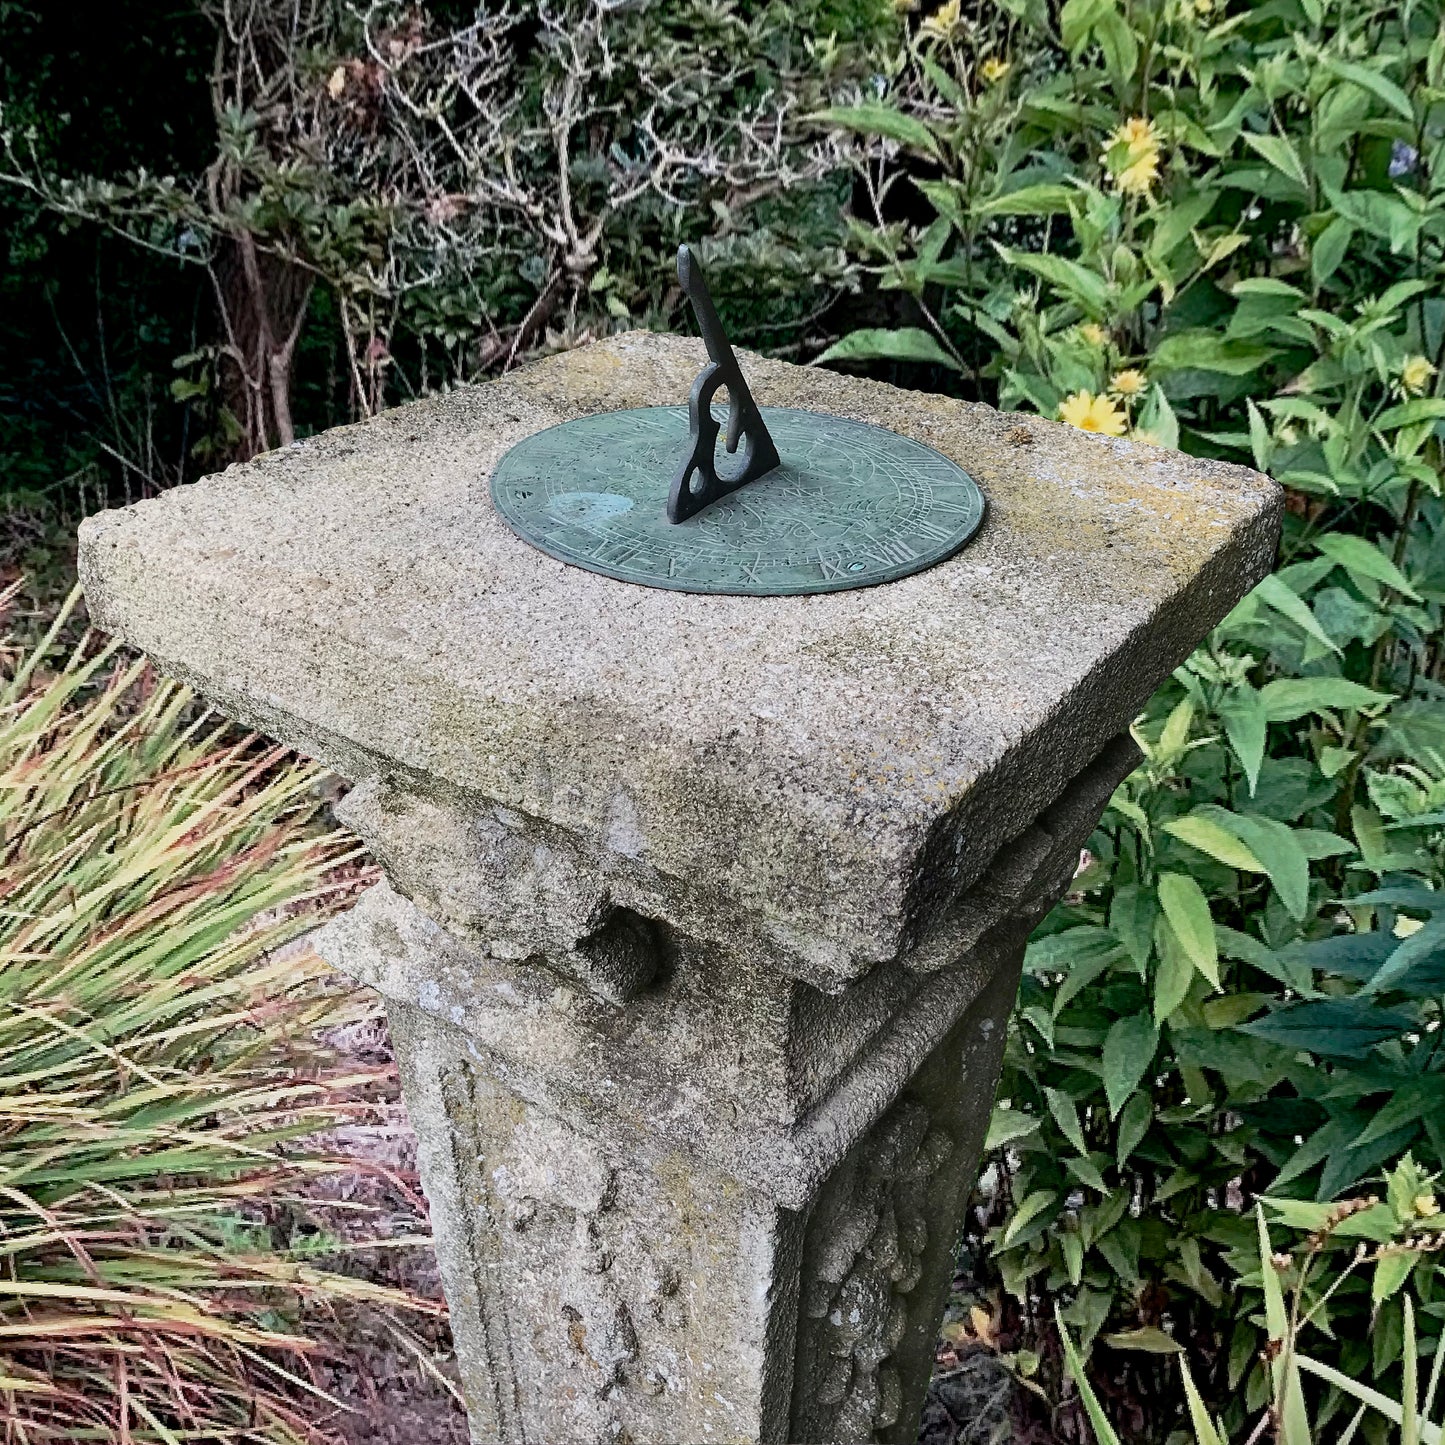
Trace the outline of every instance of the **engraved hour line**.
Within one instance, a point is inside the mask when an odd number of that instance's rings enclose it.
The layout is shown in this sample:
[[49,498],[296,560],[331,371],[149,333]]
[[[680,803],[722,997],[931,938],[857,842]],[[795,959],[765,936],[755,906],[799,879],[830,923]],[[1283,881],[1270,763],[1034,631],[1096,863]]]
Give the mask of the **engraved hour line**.
[[[629,541],[619,541],[604,536],[596,546],[586,554],[593,558],[615,566],[624,566],[641,550],[637,544]],[[615,555],[607,556],[609,548],[615,549]]]

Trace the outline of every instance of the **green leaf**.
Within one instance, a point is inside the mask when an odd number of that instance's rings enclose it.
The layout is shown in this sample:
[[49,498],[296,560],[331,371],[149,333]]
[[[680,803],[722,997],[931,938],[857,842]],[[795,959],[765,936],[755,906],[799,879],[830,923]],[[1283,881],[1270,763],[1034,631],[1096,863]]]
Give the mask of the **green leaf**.
[[1108,1196],[1113,1192],[1104,1179],[1098,1166],[1090,1156],[1065,1159],[1065,1169],[1081,1182],[1102,1195]]
[[1071,1286],[1077,1288],[1082,1278],[1084,1251],[1083,1241],[1077,1232],[1071,1230],[1060,1233],[1058,1240]]
[[1206,813],[1197,811],[1164,824],[1164,831],[1230,867],[1254,873],[1264,873],[1266,869],[1263,864],[1235,833],[1223,827]]
[[1123,15],[1111,5],[1094,23],[1093,32],[1104,54],[1106,71],[1121,88],[1130,83],[1138,66],[1139,48],[1133,29]]
[[1040,1128],[1041,1120],[1034,1116],[1007,1106],[998,1106],[993,1111],[984,1147],[986,1152],[991,1152],[1007,1144],[1036,1132]]
[[1253,594],[1269,606],[1283,615],[1324,646],[1338,654],[1342,651],[1330,636],[1323,630],[1311,609],[1295,591],[1277,575],[1270,575],[1256,587]]
[[1036,940],[1028,946],[1025,956],[1025,970],[1032,975],[1063,973],[1063,981],[1055,994],[1053,1008],[1055,1016],[1080,992],[1111,966],[1126,957],[1120,941],[1110,930],[1091,926],[1082,926]]
[[1274,819],[1251,814],[1232,813],[1222,808],[1208,806],[1199,810],[1223,829],[1233,833],[1259,862],[1272,881],[1288,911],[1298,921],[1303,920],[1308,908],[1309,858],[1289,826]]
[[938,141],[928,126],[918,119],[884,103],[873,101],[847,106],[831,107],[813,114],[808,118],[865,135],[890,139],[941,160],[942,154]]
[[1288,139],[1271,134],[1255,134],[1242,131],[1241,139],[1265,159],[1267,163],[1302,190],[1308,191],[1310,186],[1308,175],[1297,151]]
[[1330,1203],[1261,1196],[1260,1202],[1268,1205],[1273,1212],[1272,1222],[1282,1224],[1290,1229],[1313,1233],[1323,1229],[1330,1219],[1335,1207]]
[[1197,882],[1191,877],[1175,873],[1163,873],[1158,880],[1158,895],[1163,912],[1179,942],[1195,966],[1217,991],[1221,987],[1214,927],[1207,898]]
[[1075,262],[1059,256],[1014,251],[1000,245],[996,248],[1007,262],[1048,282],[1094,317],[1103,317],[1108,309],[1108,284],[1102,276]]
[[1354,845],[1337,834],[1321,829],[1294,827],[1292,831],[1294,839],[1309,860],[1313,861],[1352,854],[1358,851]]
[[1008,1223],[1002,1241],[1004,1247],[1008,1246],[1032,1220],[1055,1202],[1058,1196],[1055,1192],[1047,1190],[1036,1190],[1027,1195],[1018,1205]]
[[1161,386],[1151,387],[1138,419],[1139,426],[1156,437],[1161,448],[1179,449],[1179,422]]
[[1115,1349],[1141,1351],[1153,1354],[1182,1354],[1183,1348],[1174,1338],[1158,1327],[1152,1326],[1143,1326],[1128,1331],[1104,1336],[1103,1342]]
[[1194,1382],[1185,1359],[1181,1357],[1179,1362],[1192,1425],[1197,1445],[1226,1445],[1227,1436],[1211,1419]]
[[1102,1074],[1111,1117],[1116,1119],[1130,1095],[1146,1074],[1157,1050],[1160,1032],[1148,1015],[1136,1014],[1118,1018],[1111,1026],[1105,1039],[1102,1056]]
[[1262,472],[1270,472],[1273,454],[1273,443],[1268,426],[1262,414],[1252,398],[1246,398],[1251,450],[1256,467]]
[[1080,1155],[1087,1155],[1089,1151],[1074,1100],[1057,1089],[1045,1088],[1043,1092],[1050,1112],[1065,1137]]
[[882,359],[917,362],[942,366],[955,370],[959,369],[958,363],[944,350],[937,338],[923,329],[910,327],[897,329],[867,328],[853,331],[829,347],[815,359],[814,365],[836,360],[855,361]]
[[1147,965],[1153,946],[1154,920],[1158,913],[1157,901],[1153,890],[1131,882],[1116,889],[1109,911],[1109,928],[1123,944],[1129,956],[1142,975]]
[[[1270,1197],[1264,1197],[1262,1201],[1274,1212],[1275,1221],[1297,1231],[1315,1233],[1325,1228],[1335,1216],[1337,1206],[1332,1203]],[[1394,1237],[1395,1230],[1393,1213],[1384,1204],[1377,1204],[1335,1222],[1332,1231],[1338,1237],[1364,1238],[1383,1243]]]
[[1274,349],[1251,342],[1226,340],[1215,332],[1200,328],[1178,333],[1167,337],[1158,344],[1150,363],[1151,374],[1184,369],[1206,370],[1232,376],[1245,376],[1258,369],[1276,354]]
[[1424,214],[1395,194],[1369,189],[1338,191],[1326,185],[1325,190],[1331,204],[1337,213],[1359,229],[1388,243],[1392,254],[1401,255],[1413,247],[1424,222]]
[[1330,709],[1363,709],[1381,706],[1393,700],[1390,694],[1380,693],[1344,678],[1335,677],[1281,678],[1267,684],[1259,690],[1269,722],[1287,722]]
[[1081,925],[1031,940],[1026,950],[1025,970],[1033,974],[1061,972],[1066,974],[1083,964],[1102,959],[1106,964],[1117,961],[1125,955],[1120,941],[1109,929],[1094,925]]
[[1308,1423],[1289,1325],[1280,1277],[1272,1262],[1273,1251],[1262,1205],[1256,1207],[1262,1286],[1264,1295],[1267,1333],[1274,1348],[1269,1366],[1272,1382],[1272,1392],[1279,1414],[1278,1445],[1310,1445]]
[[1311,273],[1315,286],[1321,286],[1333,275],[1348,252],[1355,230],[1354,226],[1342,217],[1335,216],[1315,240],[1311,250]]
[[[1354,1398],[1363,1402],[1362,1409],[1367,1405],[1398,1426],[1404,1424],[1401,1404],[1387,1395],[1322,1362],[1301,1354],[1297,1357],[1299,1367]],[[1422,1423],[1420,1431],[1421,1445],[1441,1445],[1442,1433],[1439,1426]]]
[[1121,1172],[1130,1155],[1146,1135],[1154,1116],[1153,1101],[1147,1092],[1137,1089],[1130,1097],[1119,1116],[1116,1131],[1116,1161]]
[[[1394,990],[1435,994],[1445,983],[1445,974],[1439,966],[1440,955],[1445,952],[1445,918],[1432,915],[1429,922],[1404,938],[1366,983],[1361,995],[1373,995]],[[1411,977],[1421,965],[1437,964],[1424,970],[1429,977],[1412,981]],[[1426,985],[1424,991],[1419,988],[1421,981]]]
[[[1288,1331],[1288,1320],[1279,1273],[1270,1265],[1274,1254],[1262,1205],[1256,1203],[1256,1213],[1259,1251],[1262,1274],[1262,1290],[1265,1302],[1266,1326],[1270,1339],[1284,1344]],[[1276,1356],[1275,1366],[1277,1375],[1279,1362]]]
[[1318,537],[1315,542],[1317,549],[1350,572],[1381,582],[1415,601],[1420,601],[1419,595],[1389,557],[1365,538],[1348,533],[1336,532]]
[[1439,890],[1420,886],[1416,887],[1398,887],[1374,889],[1350,898],[1351,906],[1383,906],[1433,912],[1445,911],[1445,889]]
[[1163,204],[1154,214],[1154,227],[1147,250],[1157,264],[1165,264],[1176,248],[1190,238],[1192,231],[1203,222],[1218,201],[1218,194],[1210,188],[1203,188],[1191,194],[1187,194],[1175,204]]
[[967,228],[967,216],[965,208],[966,191],[960,183],[951,179],[935,180],[913,178],[913,182],[925,196],[938,214],[949,222],[957,230],[961,232]]
[[1339,77],[1364,89],[1381,100],[1403,118],[1413,124],[1415,118],[1412,104],[1407,94],[1398,84],[1377,71],[1369,69],[1363,65],[1327,56],[1324,60],[1325,67]]
[[1438,1075],[1425,1077],[1432,1079],[1434,1087],[1424,1084],[1398,1086],[1384,1107],[1373,1113],[1365,1126],[1349,1143],[1349,1149],[1357,1149],[1393,1134],[1407,1125],[1418,1124],[1434,1109],[1439,1108],[1445,1101],[1441,1091],[1445,1088],[1445,1080]]
[[1413,1250],[1401,1247],[1397,1250],[1388,1252],[1382,1251],[1377,1258],[1371,1286],[1371,1297],[1373,1305],[1377,1307],[1397,1292],[1404,1284],[1416,1262],[1417,1256]]
[[1271,1341],[1278,1340],[1281,1346],[1271,1365],[1279,1421],[1277,1445],[1312,1445],[1297,1361],[1285,1314],[1279,1277],[1272,1264],[1263,1212],[1257,1207],[1261,1245],[1261,1266],[1267,1304],[1266,1313]]
[[1156,1024],[1163,1024],[1187,998],[1196,972],[1195,965],[1166,917],[1160,916],[1156,923],[1156,943],[1159,960],[1154,982],[1153,1014]]
[[966,92],[953,77],[931,59],[924,57],[921,61],[922,68],[929,79],[942,96],[958,110],[966,110],[970,103]]
[[1445,418],[1445,398],[1433,397],[1421,397],[1406,401],[1382,413],[1375,419],[1374,426],[1381,430],[1392,430],[1424,421],[1434,421]]
[[1077,51],[1086,43],[1090,32],[1097,21],[1110,7],[1110,0],[1066,0],[1059,13],[1060,36],[1065,47],[1072,52]]
[[1112,1230],[1100,1234],[1094,1246],[1113,1271],[1117,1279],[1133,1293],[1140,1281],[1139,1258],[1142,1243],[1137,1221],[1129,1220]]
[[1284,1047],[1329,1057],[1362,1058],[1378,1045],[1398,1037],[1416,1026],[1414,1016],[1399,1010],[1382,1008],[1351,998],[1313,1000],[1283,1005],[1265,1017],[1238,1026],[1239,1031]]
[[1263,700],[1258,690],[1243,682],[1228,693],[1218,709],[1227,739],[1245,773],[1251,797],[1255,795],[1266,744],[1268,718]]
[[1425,756],[1432,750],[1445,754],[1445,704],[1423,698],[1405,698],[1391,708],[1385,718],[1385,725],[1372,751],[1376,758],[1402,757],[1407,759]]
[[1086,1376],[1083,1363],[1064,1323],[1057,1301],[1054,1307],[1056,1326],[1064,1348],[1066,1367],[1083,1404],[1098,1445],[1121,1445],[1119,1440]]
[[1079,199],[1083,193],[1077,187],[1056,183],[1036,183],[1002,193],[974,206],[973,213],[976,217],[991,218],[1010,215],[1040,216],[1069,212],[1071,202]]

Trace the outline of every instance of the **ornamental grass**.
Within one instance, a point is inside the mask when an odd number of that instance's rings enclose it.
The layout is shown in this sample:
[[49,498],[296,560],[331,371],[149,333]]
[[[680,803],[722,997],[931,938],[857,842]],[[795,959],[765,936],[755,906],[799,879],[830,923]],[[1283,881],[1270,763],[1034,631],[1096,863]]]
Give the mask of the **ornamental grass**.
[[[356,882],[355,843],[321,826],[320,771],[278,748],[237,734],[183,688],[94,634],[55,658],[79,596],[74,594],[37,647],[0,650],[0,1410],[6,1442],[318,1441],[338,1408],[314,1382],[312,1365],[335,1347],[324,1340],[327,1312],[350,1303],[393,1309],[425,1305],[395,1290],[314,1267],[315,1251],[279,1245],[268,1222],[279,1206],[304,1217],[308,1184],[354,1163],[320,1157],[308,1141],[356,1113],[379,1070],[345,1070],[317,1036],[372,1009],[361,997],[321,986],[325,966],[296,940]],[[0,621],[16,593],[0,594]]]

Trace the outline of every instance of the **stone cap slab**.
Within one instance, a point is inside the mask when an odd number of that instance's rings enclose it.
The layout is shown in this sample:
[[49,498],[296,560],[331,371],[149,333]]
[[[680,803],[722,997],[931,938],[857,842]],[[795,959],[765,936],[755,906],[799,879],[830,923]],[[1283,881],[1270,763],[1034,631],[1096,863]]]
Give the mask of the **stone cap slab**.
[[984,488],[990,509],[978,536],[949,562],[883,587],[808,597],[742,598],[647,589],[570,567],[528,546],[503,525],[488,496],[490,471],[515,441],[564,419],[601,410],[681,402],[706,356],[699,341],[634,332],[548,359],[498,381],[399,408],[83,524],[79,567],[94,620],[194,685],[224,711],[325,761],[346,776],[433,798],[463,817],[501,808],[575,840],[636,908],[712,935],[752,934],[783,969],[835,988],[911,948],[934,916],[1120,732],[1172,668],[1270,567],[1279,531],[1280,491],[1257,472],[860,379],[749,357],[745,364],[757,401],[875,422],[934,447],[963,465]]

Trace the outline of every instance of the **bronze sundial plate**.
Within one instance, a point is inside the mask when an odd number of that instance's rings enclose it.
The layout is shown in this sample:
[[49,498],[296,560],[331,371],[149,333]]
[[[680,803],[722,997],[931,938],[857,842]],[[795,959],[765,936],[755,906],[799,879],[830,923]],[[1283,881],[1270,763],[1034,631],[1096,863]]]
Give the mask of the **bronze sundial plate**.
[[957,463],[922,443],[870,424],[802,410],[765,407],[760,412],[782,458],[779,467],[679,523],[668,522],[665,508],[678,457],[689,445],[687,407],[651,407],[598,414],[562,423],[524,439],[505,454],[491,478],[491,495],[504,520],[519,536],[561,561],[630,583],[689,592],[758,596],[800,595],[872,586],[919,572],[953,555],[983,521],[985,502],[979,487]]

